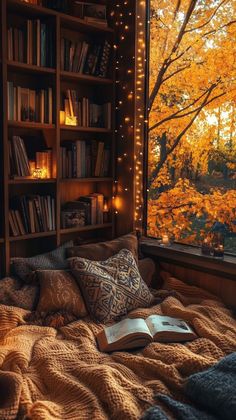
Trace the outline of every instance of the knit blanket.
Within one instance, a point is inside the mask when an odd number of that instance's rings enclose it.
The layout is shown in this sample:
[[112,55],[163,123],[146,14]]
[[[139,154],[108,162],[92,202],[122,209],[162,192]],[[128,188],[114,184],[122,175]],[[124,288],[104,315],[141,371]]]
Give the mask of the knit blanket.
[[102,328],[102,324],[97,324],[88,318],[76,321],[58,329],[34,325],[26,325],[25,317],[30,312],[16,307],[0,305],[0,420],[18,419],[53,420],[57,419],[90,420],[118,420],[122,419],[131,420],[138,419],[150,407],[155,403],[154,395],[162,394],[179,401],[187,402],[184,392],[184,384],[189,376],[213,366],[216,362],[236,350],[236,322],[231,313],[223,304],[199,290],[195,304],[193,296],[189,301],[188,285],[186,288],[186,296],[177,291],[170,296],[161,291],[162,302],[150,308],[132,311],[128,316],[145,318],[152,314],[162,314],[184,319],[193,327],[199,338],[191,342],[170,344],[152,343],[140,350],[119,352],[108,354],[99,352],[95,337]]
[[[194,374],[189,377],[184,388],[185,395],[190,399],[191,404],[182,402],[175,400],[167,395],[161,395],[155,396],[158,402],[163,402],[168,409],[172,412],[173,416],[179,420],[214,420],[218,419],[227,420],[236,420],[236,351],[220,360],[219,362],[205,371]],[[142,416],[142,420],[168,420],[168,418],[162,410],[157,405],[148,409],[146,413]]]

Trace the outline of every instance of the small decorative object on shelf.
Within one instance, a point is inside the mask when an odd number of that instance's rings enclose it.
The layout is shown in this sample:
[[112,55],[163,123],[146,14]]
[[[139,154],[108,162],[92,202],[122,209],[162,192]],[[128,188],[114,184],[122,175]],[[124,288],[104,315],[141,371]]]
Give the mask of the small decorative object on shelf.
[[43,168],[36,167],[33,172],[33,178],[37,179],[41,179],[46,178],[46,170]]
[[169,246],[170,244],[169,236],[167,234],[163,234],[161,240],[160,245],[163,246]]
[[208,234],[204,239],[202,243],[201,250],[202,254],[204,255],[208,255],[208,256],[212,255],[212,235]]
[[224,256],[224,235],[220,232],[214,232],[213,235],[212,240],[213,256],[219,258],[223,258]]
[[77,117],[75,116],[71,116],[66,114],[65,117],[65,125],[76,126],[78,125]]

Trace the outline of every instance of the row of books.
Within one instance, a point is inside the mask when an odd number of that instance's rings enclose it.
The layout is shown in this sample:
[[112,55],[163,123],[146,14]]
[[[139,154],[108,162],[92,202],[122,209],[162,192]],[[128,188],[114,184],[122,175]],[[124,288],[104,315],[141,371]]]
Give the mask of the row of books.
[[45,67],[54,67],[55,65],[54,58],[55,54],[53,54],[55,42],[54,35],[55,32],[53,26],[37,20],[27,20],[24,26],[19,28],[15,27],[10,27],[8,30],[8,59],[34,65]]
[[61,213],[61,218],[62,228],[82,227],[86,225],[90,225],[103,224],[104,220],[104,195],[100,193],[94,193],[81,197],[77,200],[68,202],[63,206]]
[[98,104],[93,102],[89,99],[85,97],[79,98],[77,91],[69,89],[68,88],[64,96],[64,107],[65,115],[76,118],[77,124],[84,127],[101,127],[111,129],[111,103],[109,102],[102,104]]
[[[30,160],[27,153],[24,141],[21,137],[17,136],[13,136],[9,141],[9,161],[10,177],[28,177],[32,175],[32,169],[30,166]],[[39,168],[44,171],[44,178],[51,178],[52,172],[52,149],[48,148],[44,150],[36,151],[35,156],[35,168]]]
[[36,91],[28,88],[24,88],[19,86],[15,86],[13,82],[7,81],[8,99],[8,120],[19,121],[29,121],[34,122],[47,123],[52,124],[53,120],[53,95],[52,88],[50,87]]
[[65,38],[61,38],[61,69],[67,71],[82,73],[99,77],[107,77],[109,61],[111,52],[111,45],[107,40],[102,43],[94,43],[92,44],[85,41],[80,41],[76,43]]
[[11,208],[9,212],[9,220],[11,231],[13,236],[25,235],[25,234],[51,231],[55,230],[55,199],[49,195],[44,196],[36,195],[31,195],[27,196],[18,196],[12,199]]
[[61,178],[69,178],[92,177],[104,177],[108,176],[109,170],[110,150],[105,147],[104,142],[98,142],[95,140],[90,142],[82,141],[77,141],[61,147],[60,160],[60,174]]

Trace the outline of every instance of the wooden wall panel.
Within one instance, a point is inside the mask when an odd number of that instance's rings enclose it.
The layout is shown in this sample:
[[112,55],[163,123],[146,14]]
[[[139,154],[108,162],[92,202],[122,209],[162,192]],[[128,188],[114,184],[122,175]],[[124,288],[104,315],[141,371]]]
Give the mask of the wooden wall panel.
[[236,281],[235,281],[214,275],[194,270],[174,264],[167,263],[161,262],[160,265],[161,269],[171,273],[175,277],[185,282],[185,283],[200,287],[211,292],[221,298],[225,304],[236,308]]

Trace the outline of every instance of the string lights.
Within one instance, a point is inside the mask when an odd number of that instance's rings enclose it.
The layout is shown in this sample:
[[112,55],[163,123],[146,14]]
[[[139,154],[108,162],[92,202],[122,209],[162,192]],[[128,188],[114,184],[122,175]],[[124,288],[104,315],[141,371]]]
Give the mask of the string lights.
[[[117,135],[118,150],[117,163],[118,167],[117,172],[117,179],[115,183],[115,192],[114,196],[115,214],[119,214],[123,207],[122,203],[129,201],[130,205],[133,198],[134,216],[134,228],[142,230],[143,210],[143,169],[144,127],[146,123],[144,116],[145,82],[144,84],[146,62],[145,55],[145,41],[146,37],[145,18],[145,12],[146,2],[142,0],[129,0],[122,2],[116,2],[114,9],[111,13],[118,38],[115,46],[116,56],[116,81],[118,94],[116,103],[117,125],[116,131]],[[130,58],[130,51],[134,52]]]

